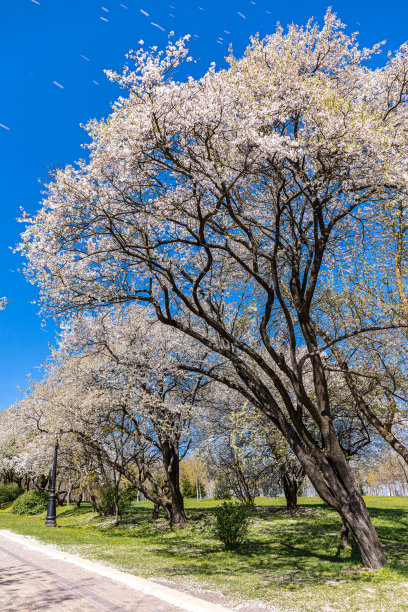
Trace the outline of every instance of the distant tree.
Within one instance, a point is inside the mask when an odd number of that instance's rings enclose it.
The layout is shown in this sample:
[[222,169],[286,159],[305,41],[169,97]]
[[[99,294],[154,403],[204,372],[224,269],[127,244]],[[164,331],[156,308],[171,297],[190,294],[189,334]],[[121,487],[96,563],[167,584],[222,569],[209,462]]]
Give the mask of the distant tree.
[[217,475],[216,481],[215,483],[214,498],[220,500],[227,500],[231,499],[231,493],[226,475],[220,471]]

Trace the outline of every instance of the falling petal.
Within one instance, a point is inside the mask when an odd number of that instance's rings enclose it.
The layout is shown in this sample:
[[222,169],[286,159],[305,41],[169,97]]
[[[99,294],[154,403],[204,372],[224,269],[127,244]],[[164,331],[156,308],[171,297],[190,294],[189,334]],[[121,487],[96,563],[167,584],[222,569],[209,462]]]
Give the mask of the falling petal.
[[148,14],[145,10],[141,9],[140,8],[140,12],[146,16],[149,16],[149,12]]
[[0,122],[0,127],[8,131],[10,131],[10,128],[7,126],[1,123]]
[[163,31],[165,31],[165,29],[158,24],[154,22],[151,22],[151,26],[152,25]]
[[100,17],[100,19],[106,22],[110,21],[109,20],[103,17]]
[[80,57],[87,61],[89,61],[91,60],[87,57],[81,54],[80,53]]
[[239,12],[236,13],[244,19],[246,19],[246,16]]
[[65,89],[63,88],[65,87],[58,82],[54,80],[53,83],[55,85],[59,88],[61,89]]
[[103,11],[108,12],[110,11],[105,7],[103,6],[101,7]]

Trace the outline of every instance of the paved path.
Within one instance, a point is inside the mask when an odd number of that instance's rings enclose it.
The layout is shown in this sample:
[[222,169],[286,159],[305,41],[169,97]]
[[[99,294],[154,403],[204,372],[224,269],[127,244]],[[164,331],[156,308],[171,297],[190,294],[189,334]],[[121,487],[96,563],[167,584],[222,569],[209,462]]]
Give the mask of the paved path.
[[31,539],[4,531],[0,531],[0,612],[35,610],[47,610],[54,611],[67,610],[71,612],[105,611],[172,612],[187,610],[194,612],[227,612],[225,608],[209,603],[172,589],[86,560],[40,544]]

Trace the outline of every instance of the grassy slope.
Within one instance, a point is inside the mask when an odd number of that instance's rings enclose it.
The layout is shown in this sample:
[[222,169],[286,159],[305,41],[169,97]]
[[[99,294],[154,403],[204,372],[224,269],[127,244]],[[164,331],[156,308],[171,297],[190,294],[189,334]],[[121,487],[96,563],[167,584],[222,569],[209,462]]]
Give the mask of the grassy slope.
[[385,569],[369,573],[361,568],[355,550],[336,554],[340,524],[338,516],[325,506],[311,499],[301,499],[298,516],[288,516],[283,512],[282,501],[259,499],[253,518],[248,541],[240,552],[225,552],[211,534],[216,501],[187,502],[188,514],[191,520],[186,527],[170,531],[164,518],[155,523],[149,522],[151,507],[149,503],[134,504],[132,517],[115,528],[110,520],[98,518],[87,504],[78,510],[72,507],[59,509],[58,529],[43,528],[44,517],[17,517],[0,510],[0,527],[33,536],[46,543],[51,543],[71,552],[102,561],[129,572],[149,578],[162,578],[189,588],[204,588],[221,592],[233,602],[256,599],[276,604],[287,610],[375,612],[386,610],[397,612],[408,610],[408,498],[366,498],[376,528],[386,549],[389,562]]

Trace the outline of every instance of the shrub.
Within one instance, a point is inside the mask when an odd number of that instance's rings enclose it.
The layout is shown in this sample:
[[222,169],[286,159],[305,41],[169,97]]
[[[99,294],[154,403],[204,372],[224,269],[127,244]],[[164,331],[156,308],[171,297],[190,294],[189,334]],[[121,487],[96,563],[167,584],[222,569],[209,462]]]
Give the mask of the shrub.
[[12,513],[20,515],[34,515],[42,513],[46,510],[48,505],[49,495],[45,490],[33,489],[24,493],[15,500],[12,507]]
[[216,509],[216,520],[215,533],[216,537],[222,541],[226,550],[232,550],[237,549],[244,539],[247,533],[249,524],[249,506],[246,504],[242,504],[230,502],[225,502]]
[[20,494],[19,486],[15,483],[11,483],[0,486],[0,508],[1,508],[17,499]]
[[116,511],[116,503],[118,500],[118,493],[113,486],[106,486],[101,489],[99,493],[99,497],[98,512],[103,515],[108,516],[115,515]]

